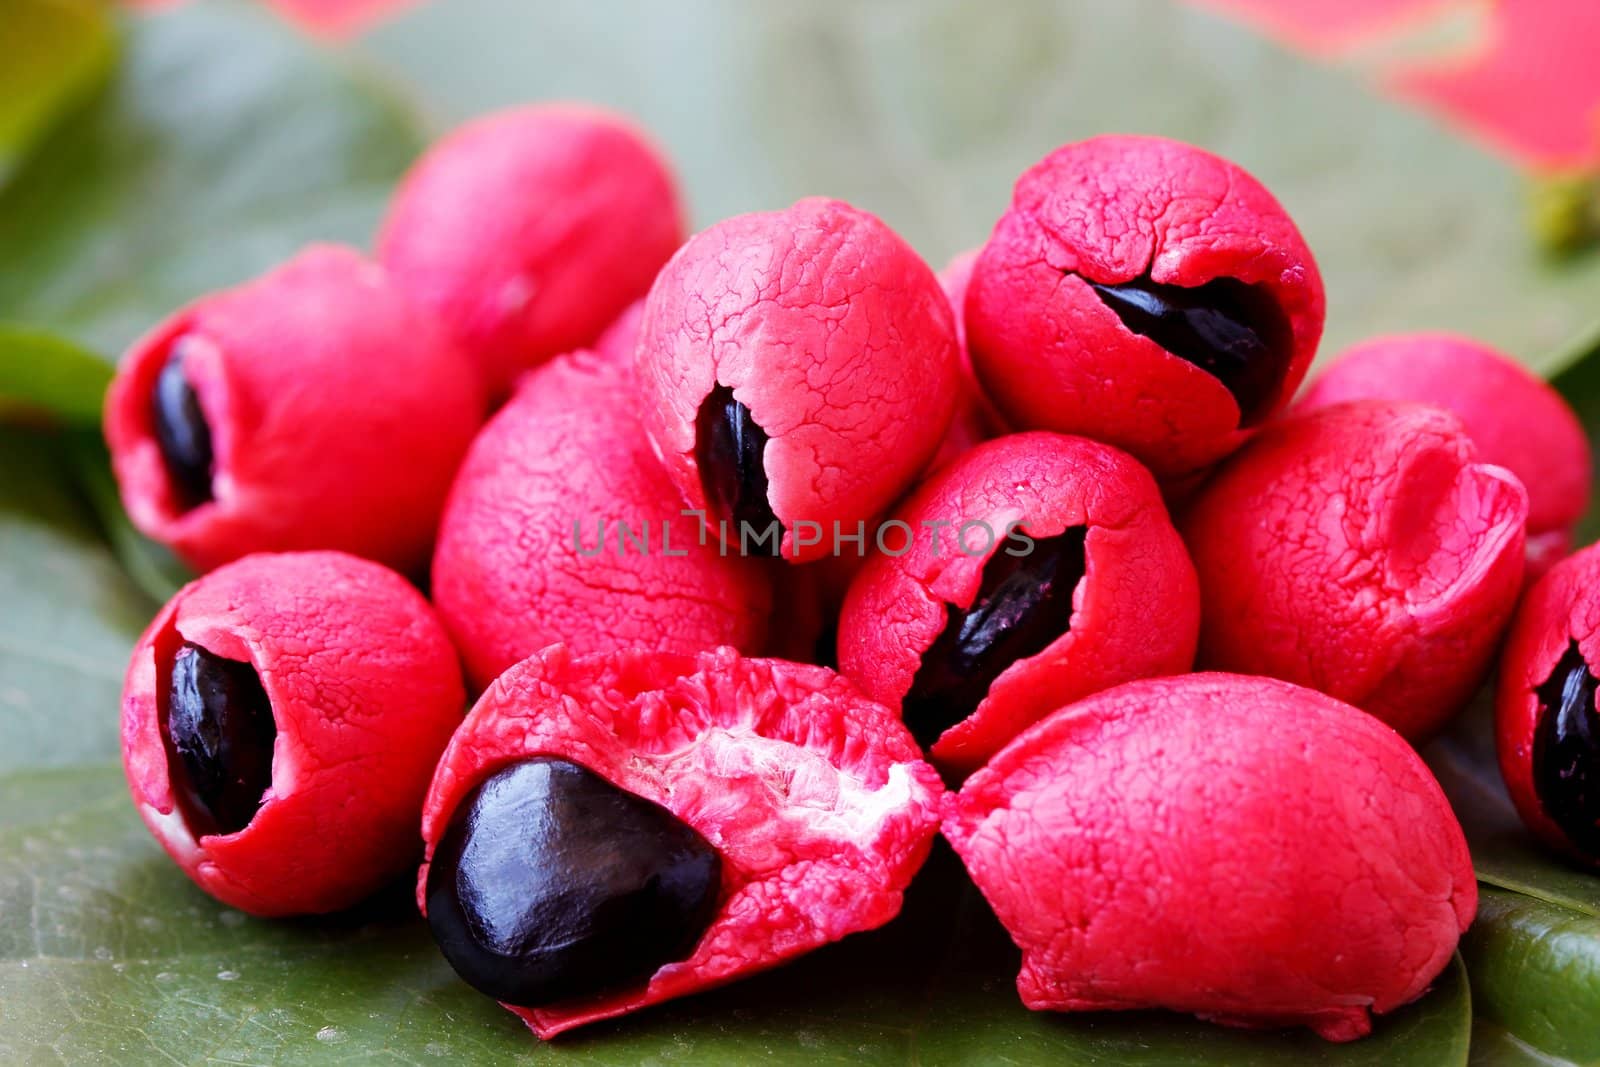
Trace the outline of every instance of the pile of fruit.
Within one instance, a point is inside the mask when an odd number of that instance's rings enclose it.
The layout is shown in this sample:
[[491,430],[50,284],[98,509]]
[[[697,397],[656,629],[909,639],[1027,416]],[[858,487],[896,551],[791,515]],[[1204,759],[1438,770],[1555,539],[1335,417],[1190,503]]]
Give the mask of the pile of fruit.
[[1345,355],[1292,404],[1318,347],[1325,299],[1314,257],[1277,200],[1239,166],[1171,140],[1111,135],[1060,148],[1023,174],[988,243],[936,273],[881,220],[823,198],[724,220],[689,238],[671,170],[643,133],[599,109],[521,108],[473,122],[430,149],[398,189],[371,258],[348,247],[314,246],[258,280],[180,309],[127,353],[106,405],[106,432],[129,516],[203,575],[172,597],[134,649],[121,707],[124,762],[135,804],[153,835],[198,886],[263,918],[343,909],[409,871],[437,945],[463,979],[517,1013],[541,1037],[734,980],[890,920],[941,833],[1022,951],[1020,999],[1034,1010],[1167,1008],[1238,1026],[1303,1026],[1344,1041],[1428,990],[1477,910],[1472,864],[1455,814],[1414,748],[1458,713],[1504,649],[1498,695],[1501,767],[1528,826],[1577,862],[1600,862],[1600,548],[1567,555],[1589,488],[1589,444],[1561,398],[1502,354],[1448,334],[1378,338]]

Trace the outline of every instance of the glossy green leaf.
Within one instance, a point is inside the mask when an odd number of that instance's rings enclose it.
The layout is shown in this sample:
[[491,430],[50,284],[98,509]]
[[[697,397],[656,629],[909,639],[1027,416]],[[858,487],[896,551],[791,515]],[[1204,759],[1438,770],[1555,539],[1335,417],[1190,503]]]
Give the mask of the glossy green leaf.
[[0,417],[9,413],[38,413],[68,422],[98,426],[102,401],[113,372],[103,359],[75,345],[36,329],[22,328],[0,323]]
[[1497,1024],[1523,1044],[1550,1055],[1589,1065],[1600,1062],[1600,918],[1516,893],[1486,887],[1481,897],[1478,918],[1461,947],[1472,974],[1475,1004],[1486,1022]]
[[1526,229],[1525,178],[1422,114],[1389,103],[1346,70],[1310,63],[1208,11],[1173,0],[1067,4],[1029,0],[997,6],[977,0],[825,0],[785,5],[699,0],[650,5],[627,0],[579,0],[531,5],[518,0],[453,0],[419,7],[371,32],[363,46],[451,118],[531,99],[589,97],[635,114],[672,152],[699,223],[820,193],[843,197],[882,216],[936,263],[986,239],[1020,171],[1063,142],[1103,132],[1156,133],[1188,139],[1243,163],[1275,192],[1298,220],[1323,269],[1329,297],[1325,355],[1372,333],[1443,327],[1477,335],[1538,367],[1594,315],[1600,284],[1600,254],[1551,263]]
[[396,100],[321,56],[262,6],[217,1],[130,20],[121,67],[107,91],[56,128],[0,197],[0,305],[10,319],[44,326],[105,353],[117,353],[160,318],[193,297],[259,273],[313,239],[365,243],[397,175],[419,147],[415,121]]
[[39,136],[72,107],[81,102],[104,81],[111,68],[115,50],[114,33],[106,6],[98,0],[6,0],[0,7],[0,100],[0,187],[4,184]]

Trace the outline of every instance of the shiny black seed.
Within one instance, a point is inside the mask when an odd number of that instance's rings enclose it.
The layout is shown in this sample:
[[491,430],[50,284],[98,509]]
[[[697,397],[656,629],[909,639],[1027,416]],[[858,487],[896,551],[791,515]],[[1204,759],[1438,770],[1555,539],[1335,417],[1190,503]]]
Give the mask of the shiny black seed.
[[252,820],[271,781],[276,726],[270,703],[254,668],[250,664],[225,659],[190,643],[182,646],[173,661],[164,727],[171,778],[192,831],[196,834],[231,834],[244,828]]
[[1533,754],[1533,783],[1544,811],[1580,852],[1600,860],[1600,714],[1596,708],[1597,679],[1588,668],[1576,642],[1572,641],[1547,680],[1535,689],[1541,709],[1535,730]]
[[966,612],[948,605],[946,626],[924,654],[902,707],[902,719],[920,744],[930,747],[942,733],[974,712],[993,682],[1010,664],[1041,652],[1070,628],[1074,590],[1086,574],[1086,527],[1079,526],[1047,539],[1035,539],[1030,554],[1010,556],[1003,546],[986,562],[977,596]]
[[737,541],[738,524],[743,524],[755,537],[763,534],[778,520],[768,499],[768,482],[764,464],[764,453],[768,440],[766,432],[756,424],[748,408],[736,400],[728,387],[718,384],[702,404],[697,415],[697,463],[713,520],[726,520],[736,525],[729,533]]
[[1264,290],[1232,278],[1221,278],[1193,287],[1156,283],[1146,276],[1109,286],[1085,280],[1130,331],[1147,337],[1166,350],[1215,376],[1234,395],[1246,426],[1260,419],[1281,385],[1290,358],[1291,334],[1288,322],[1275,301]]
[[456,972],[478,990],[504,1003],[530,1007],[625,987],[643,980],[664,964],[688,957],[714,916],[719,900],[721,857],[704,838],[661,806],[621,789],[579,764],[553,757],[536,757],[508,766],[486,779],[461,802],[434,854],[426,886],[428,920],[436,941]]
[[154,433],[169,479],[182,506],[190,508],[212,499],[213,456],[211,434],[193,388],[184,370],[184,340],[180,338],[172,347],[157,379],[152,398]]

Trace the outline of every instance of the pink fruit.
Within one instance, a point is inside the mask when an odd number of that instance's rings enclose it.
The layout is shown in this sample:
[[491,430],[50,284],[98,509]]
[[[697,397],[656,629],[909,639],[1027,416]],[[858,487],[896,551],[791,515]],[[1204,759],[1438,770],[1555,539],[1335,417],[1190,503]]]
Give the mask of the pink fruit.
[[1219,674],[1135,681],[1063,708],[1018,737],[967,783],[948,806],[942,829],[1024,956],[1016,987],[1028,1008],[1081,1011],[1165,1008],[1239,1026],[1307,1025],[1328,1040],[1346,1041],[1368,1033],[1371,1013],[1384,1014],[1418,998],[1444,967],[1476,911],[1477,890],[1465,840],[1447,801],[1426,767],[1398,735],[1368,715],[1314,692],[1274,680]]

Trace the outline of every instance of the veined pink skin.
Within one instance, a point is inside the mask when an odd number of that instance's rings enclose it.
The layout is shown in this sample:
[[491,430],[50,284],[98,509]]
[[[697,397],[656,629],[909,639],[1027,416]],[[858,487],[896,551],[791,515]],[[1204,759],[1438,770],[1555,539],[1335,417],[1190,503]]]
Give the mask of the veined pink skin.
[[[897,514],[917,535],[904,555],[875,554],[851,584],[839,622],[839,668],[875,700],[899,709],[927,650],[947,625],[948,612],[972,607],[987,562],[1007,546],[1003,534],[1015,522],[1035,539],[1052,537],[1073,526],[1086,525],[1086,575],[1074,591],[1070,629],[1040,653],[1014,663],[999,676],[970,715],[944,732],[929,751],[939,767],[964,772],[976,768],[1025,728],[1063,703],[1136,678],[1187,671],[1193,663],[1201,617],[1196,573],[1150,474],[1126,453],[1082,438],[1038,432],[1003,437],[977,446],[931,477]],[[956,530],[965,522],[986,522],[997,536],[988,551],[969,556],[955,545]],[[977,527],[969,531],[973,549],[983,549],[986,536]],[[949,522],[938,538],[926,523]]]
[[[126,353],[106,400],[104,427],[125,509],[136,526],[201,572],[257,551],[339,549],[415,574],[425,567],[443,503],[457,465],[484,417],[480,385],[443,332],[390,285],[381,268],[347,247],[316,245],[251,283],[202,298],[156,327]],[[173,343],[186,338],[185,369],[210,429],[215,458],[213,500],[183,511],[166,471],[154,432],[153,390]]]
[[941,446],[929,466],[929,470],[937,470],[978,444],[1004,432],[1004,423],[977,381],[968,351],[964,321],[965,300],[971,277],[980,249],[975,248],[956,254],[939,273],[938,278],[951,304],[955,324],[959,358],[958,393],[955,413]]
[[[704,837],[722,857],[722,893],[718,911],[689,958],[661,966],[647,982],[587,998],[528,1008],[506,1005],[541,1038],[749,976],[859,931],[877,928],[898,915],[904,890],[924,862],[937,829],[943,789],[936,770],[922,761],[915,742],[888,710],[867,700],[847,681],[827,669],[775,660],[742,658],[726,647],[687,657],[627,651],[583,659],[556,645],[509,669],[481,699],[442,756],[424,810],[422,829],[429,861],[457,806],[476,785],[500,767],[525,757],[547,754],[577,762],[620,788],[661,805]],[[418,904],[426,913],[427,862],[418,874]]]
[[1204,668],[1268,675],[1311,687],[1371,712],[1413,741],[1423,740],[1460,709],[1483,678],[1521,587],[1527,498],[1521,483],[1507,470],[1480,462],[1460,420],[1440,408],[1383,401],[1355,401],[1273,423],[1219,472],[1194,501],[1181,525],[1202,584],[1202,621],[1199,662]]
[[[1240,167],[1192,146],[1154,137],[1103,136],[1059,148],[1018,178],[1012,201],[974,267],[964,317],[974,366],[987,394],[1012,427],[1082,434],[1129,451],[1163,479],[1185,475],[1215,462],[1242,444],[1251,429],[1287,404],[1309,366],[1321,335],[1325,306],[1322,282],[1314,260],[1293,222],[1267,190]],[[1258,412],[1242,414],[1230,390],[1209,373],[1127,329],[1086,283],[1120,284],[1147,274],[1157,283],[1196,286],[1224,277],[1265,288],[1288,320],[1292,342],[1277,395]]]
[[1446,333],[1415,333],[1374,338],[1351,347],[1313,381],[1294,409],[1303,412],[1355,399],[1381,399],[1429,403],[1448,409],[1460,418],[1483,460],[1506,468],[1519,478],[1528,492],[1528,581],[1538,577],[1570,549],[1572,529],[1588,508],[1591,479],[1590,446],[1575,412],[1553,388],[1503,353],[1469,338]]
[[1592,545],[1556,564],[1527,591],[1511,624],[1500,663],[1496,709],[1497,748],[1501,772],[1511,796],[1525,824],[1550,846],[1583,864],[1600,867],[1600,857],[1581,852],[1544,810],[1533,780],[1534,738],[1542,714],[1537,689],[1548,680],[1574,640],[1592,675],[1600,664],[1600,546]]
[[[888,507],[931,459],[949,425],[959,384],[953,314],[934,274],[905,242],[874,216],[838,201],[812,198],[783,211],[743,215],[723,221],[692,238],[662,270],[648,296],[638,350],[647,431],[689,507],[708,507],[696,458],[696,415],[716,384],[727,386],[769,437],[764,460],[772,509],[784,526],[783,559],[802,563],[828,554],[835,521],[848,531]],[[819,523],[818,544],[802,545],[815,531],[796,537],[799,522]]]
[[[441,523],[432,581],[433,600],[462,653],[473,687],[486,688],[502,671],[544,646],[561,641],[582,655],[631,646],[690,654],[722,643],[759,652],[771,603],[770,582],[758,559],[719,554],[714,538],[701,546],[699,521],[682,515],[682,501],[649,449],[637,421],[637,394],[631,361],[583,351],[558,358],[524,377],[515,395],[483,429],[463,463]],[[624,539],[621,523],[627,523],[633,540]]]
[[1370,1013],[1385,1014],[1421,996],[1446,964],[1476,912],[1477,890],[1465,839],[1445,797],[1424,764],[1397,734],[1373,718],[1320,694],[1274,680],[1221,673],[1131,682],[1061,709],[1014,740],[947,802],[943,831],[1024,955],[1017,986],[1024,1004],[1035,1010],[1085,1011],[1165,1008],[1240,1027],[1306,1025],[1330,1041],[1349,1041],[1370,1032]]
[[668,162],[644,132],[620,115],[589,105],[549,104],[509,109],[471,121],[436,144],[413,166],[396,193],[378,238],[379,257],[408,295],[447,324],[468,357],[476,361],[492,396],[506,396],[517,374],[558,354],[588,345],[634,300],[645,293],[657,271],[684,239],[684,211]]
[[[169,855],[203,890],[232,907],[266,917],[326,912],[348,907],[387,883],[417,860],[416,824],[435,762],[464,715],[466,702],[457,655],[429,605],[402,577],[374,563],[336,552],[250,555],[180,589],[149,626],[132,654],[123,691],[121,733],[124,768],[139,816]],[[254,665],[270,701],[276,726],[271,785],[252,821],[237,834],[194,836],[177,803],[163,739],[164,700],[174,658],[186,641],[218,656]]]

